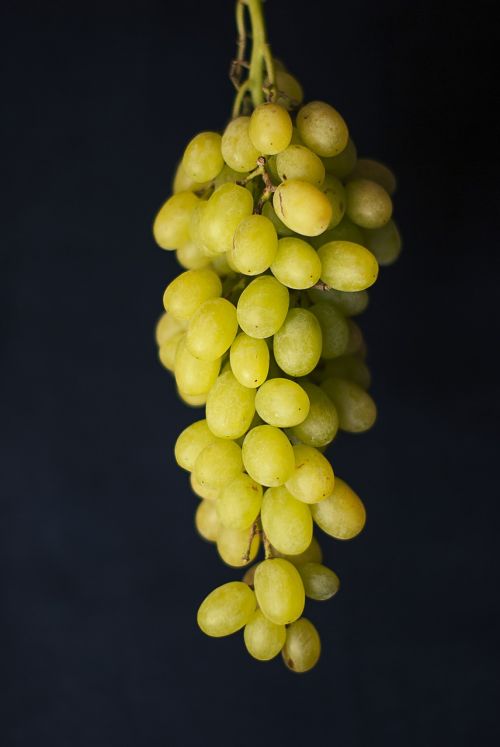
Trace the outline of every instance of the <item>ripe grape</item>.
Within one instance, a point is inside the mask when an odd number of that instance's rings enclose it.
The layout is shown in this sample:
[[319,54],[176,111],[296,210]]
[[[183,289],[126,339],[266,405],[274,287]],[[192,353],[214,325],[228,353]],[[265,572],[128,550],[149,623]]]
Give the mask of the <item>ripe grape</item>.
[[311,506],[312,518],[324,532],[338,539],[344,540],[351,539],[361,532],[366,522],[366,512],[362,501],[352,489],[340,478],[336,477],[334,491],[324,500]]
[[329,286],[340,291],[361,291],[371,286],[376,281],[378,274],[378,264],[373,254],[363,246],[349,241],[332,241],[320,247],[318,252],[322,265],[321,279]]
[[284,625],[277,625],[266,618],[260,609],[257,609],[252,616],[246,625],[244,631],[244,639],[245,645],[249,653],[255,658],[262,661],[266,661],[275,657],[282,649],[286,639],[286,629]]
[[285,486],[270,488],[265,492],[262,502],[261,517],[263,530],[274,548],[287,555],[295,555],[304,552],[309,546],[312,540],[313,524],[310,510],[306,504],[298,500],[289,492]]
[[321,650],[321,645],[319,635],[313,624],[305,618],[301,618],[287,628],[286,641],[282,651],[283,660],[288,668],[292,671],[302,673],[310,670],[315,666],[320,656]]
[[287,110],[278,104],[270,103],[264,103],[256,107],[251,116],[249,126],[249,136],[252,143],[258,151],[267,155],[271,155],[279,153],[285,149],[289,145],[292,135],[292,121]]
[[324,455],[313,447],[302,444],[293,446],[295,461],[295,470],[285,484],[287,489],[295,498],[308,504],[313,504],[323,500],[330,495],[334,487],[334,475],[332,467]]
[[240,222],[234,234],[230,255],[231,264],[237,271],[250,276],[257,275],[267,270],[275,258],[278,247],[278,239],[275,227],[269,219],[262,215],[252,215]]
[[251,477],[265,487],[274,487],[284,484],[291,475],[295,467],[295,463],[292,445],[281,429],[269,425],[261,425],[250,430],[244,440],[242,450],[242,456],[245,469]]
[[213,132],[202,132],[195,136],[190,142],[185,150],[182,161],[182,169],[187,176],[197,182],[205,182],[214,179],[221,170],[224,164],[221,149],[221,138],[220,134]]
[[249,475],[242,473],[224,487],[216,500],[216,508],[219,519],[223,526],[231,529],[244,530],[251,526],[258,516],[261,508],[262,498],[262,486],[253,480]]
[[279,558],[265,560],[259,564],[255,572],[254,581],[255,594],[259,607],[266,618],[277,625],[287,625],[298,619],[303,612],[305,601],[305,594],[303,584],[300,575],[295,567],[287,560]]
[[289,300],[289,294],[287,288],[274,278],[264,274],[250,283],[241,294],[237,306],[237,317],[239,325],[246,334],[255,338],[264,338],[272,336],[281,328],[288,312]]
[[336,156],[346,148],[349,137],[347,126],[340,113],[327,103],[319,101],[313,101],[302,107],[297,114],[297,126],[301,137],[304,143],[319,156],[326,157]]
[[255,408],[262,420],[271,425],[283,428],[291,427],[304,421],[309,412],[309,399],[304,389],[296,382],[282,378],[270,378],[258,390],[255,399]]
[[237,172],[248,172],[257,166],[257,160],[261,154],[259,150],[255,148],[250,139],[249,132],[250,117],[242,116],[231,121],[227,126],[223,134],[221,145],[222,155],[226,164]]
[[296,179],[291,179],[280,183],[274,194],[273,201],[274,209],[277,215],[286,226],[296,233],[307,236],[316,236],[324,232],[329,225],[332,218],[332,207],[329,199],[320,189],[307,181]]
[[278,366],[286,373],[292,376],[304,376],[311,372],[317,364],[321,355],[322,345],[322,337],[320,324],[314,315],[306,309],[294,308],[289,311],[284,322],[274,336],[273,351]]
[[233,343],[230,350],[230,363],[231,369],[239,383],[246,387],[253,388],[259,387],[266,379],[268,374],[270,357],[268,346],[264,339],[260,339],[248,336],[245,332],[241,332],[236,338]]
[[318,282],[321,274],[321,262],[317,253],[309,243],[297,237],[283,237],[277,243],[277,251],[270,268],[273,274],[279,282],[291,289],[303,289],[310,288]]
[[210,593],[201,604],[198,611],[197,622],[202,631],[208,635],[218,637],[229,635],[244,627],[251,617],[256,607],[256,598],[254,592],[243,582],[234,581],[222,585]]

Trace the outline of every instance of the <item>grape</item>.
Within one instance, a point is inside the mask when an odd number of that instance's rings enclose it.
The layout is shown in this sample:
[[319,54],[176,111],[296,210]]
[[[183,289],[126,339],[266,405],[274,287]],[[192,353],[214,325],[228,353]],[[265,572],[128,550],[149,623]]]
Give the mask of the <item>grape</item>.
[[220,490],[217,488],[212,488],[206,485],[201,485],[192,471],[189,478],[191,488],[196,495],[201,498],[206,500],[215,501],[219,494]]
[[236,335],[238,327],[236,315],[236,308],[227,300],[222,297],[205,301],[196,311],[190,320],[186,336],[186,343],[189,350],[196,358],[209,361],[219,358],[229,349]]
[[235,233],[230,253],[231,263],[236,270],[246,275],[254,276],[261,273],[268,269],[275,257],[278,249],[278,240],[275,227],[269,219],[261,215],[251,215],[239,223]]
[[160,347],[171,339],[177,334],[184,331],[186,327],[185,323],[182,321],[165,312],[161,316],[158,321],[155,330],[155,336],[156,344]]
[[274,547],[272,548],[274,556],[281,557],[289,561],[297,568],[306,563],[312,562],[317,563],[321,563],[323,557],[321,548],[317,539],[313,536],[309,547],[302,553],[294,555],[289,555],[283,554],[278,551]]
[[216,542],[220,529],[220,524],[214,502],[210,500],[203,500],[198,506],[195,515],[195,526],[200,535],[209,542]]
[[253,199],[249,190],[232,182],[228,182],[218,187],[208,200],[207,205],[201,216],[199,230],[201,239],[209,251],[214,254],[221,253],[231,250],[233,242],[233,237],[239,223],[245,218],[252,214],[253,206]]
[[345,355],[327,362],[324,370],[322,373],[322,380],[333,377],[343,379],[348,379],[364,389],[368,389],[371,384],[371,374],[364,360],[358,355]]
[[265,560],[258,565],[254,578],[255,595],[260,609],[267,619],[278,625],[284,625],[289,624],[300,617],[304,608],[305,596],[303,584],[297,569],[288,561],[280,558]]
[[221,170],[224,164],[221,149],[221,137],[218,133],[212,132],[202,132],[195,136],[190,142],[185,150],[182,161],[182,167],[185,174],[189,177],[198,182],[205,182],[214,179]]
[[231,266],[229,262],[229,253],[227,252],[222,254],[218,254],[212,257],[211,262],[212,269],[214,270],[219,277],[226,277],[233,274],[236,271]]
[[302,444],[293,446],[295,461],[295,470],[285,484],[290,494],[300,501],[309,504],[314,504],[326,498],[332,492],[334,485],[334,474],[331,465],[323,454],[313,447]]
[[278,94],[276,101],[275,102],[288,109],[292,109],[300,105],[303,99],[303,92],[301,84],[294,76],[283,70],[275,70],[275,83]]
[[244,629],[244,639],[245,645],[249,653],[257,660],[266,661],[272,659],[281,651],[286,639],[286,629],[284,625],[277,625],[266,618],[263,614],[261,610],[257,609],[249,620]]
[[318,320],[321,328],[322,336],[322,348],[321,357],[324,359],[332,359],[341,356],[346,350],[349,339],[349,327],[345,318],[339,310],[333,305],[326,303],[319,303],[309,308],[310,312],[312,312]]
[[313,624],[305,618],[301,618],[287,628],[286,642],[282,650],[283,659],[288,669],[295,672],[302,673],[310,670],[316,665],[321,653],[321,642],[317,631]]
[[392,219],[384,226],[377,229],[365,229],[364,233],[366,246],[375,256],[379,264],[383,266],[391,265],[399,257],[401,250],[401,238],[397,227]]
[[305,309],[295,308],[289,311],[283,324],[274,336],[273,346],[274,356],[279,367],[286,373],[292,376],[305,376],[314,369],[320,358],[322,346],[322,338],[320,325],[314,314]]
[[366,522],[366,514],[364,506],[361,500],[357,495],[344,481],[337,477],[335,481],[335,486],[331,495],[325,500],[311,506],[312,518],[324,532],[335,538],[343,540],[351,539],[361,532]]
[[279,176],[280,180],[295,179],[306,181],[319,187],[323,184],[325,177],[325,168],[320,158],[308,148],[302,145],[296,144],[290,144],[287,148],[276,156],[276,169]]
[[328,157],[338,155],[346,148],[349,137],[347,126],[341,115],[327,103],[319,101],[313,101],[302,107],[297,114],[297,125],[301,137],[304,143],[319,156]]
[[346,193],[343,184],[334,175],[327,175],[321,188],[321,190],[327,198],[331,206],[332,213],[328,228],[331,229],[337,226],[343,219],[346,207]]
[[176,194],[187,191],[196,192],[204,189],[208,186],[208,182],[200,183],[195,181],[185,173],[181,161],[178,165],[174,178],[172,190],[173,194]]
[[321,262],[317,253],[311,245],[297,237],[280,238],[277,244],[277,253],[271,265],[271,271],[280,283],[292,289],[302,289],[309,288],[318,282],[321,272]]
[[[247,172],[239,172],[234,170],[227,165],[225,165],[213,181],[213,186],[215,191],[221,185],[238,182],[245,179]],[[251,182],[246,185],[246,189],[252,193],[253,193],[253,183]]]
[[243,386],[251,388],[259,387],[266,379],[268,374],[270,357],[268,346],[264,339],[259,339],[248,336],[245,332],[241,332],[236,338],[233,343],[230,350],[230,365],[235,377]]
[[244,627],[251,617],[256,607],[256,598],[254,593],[244,582],[232,581],[217,588],[208,595],[199,607],[197,618],[198,625],[205,634],[215,637],[222,637],[233,633]]
[[307,294],[310,300],[313,304],[320,303],[331,303],[341,311],[346,316],[353,316],[362,313],[367,307],[369,300],[368,294],[365,290],[346,292],[331,288],[327,290],[313,289],[309,289]]
[[331,157],[323,158],[323,162],[328,173],[333,175],[342,180],[351,174],[356,165],[357,157],[357,153],[355,145],[350,137],[347,144],[347,145],[338,155]]
[[191,424],[183,430],[176,440],[174,453],[177,464],[182,468],[191,472],[198,456],[204,448],[210,444],[215,442],[217,439],[208,427],[206,419],[202,419]]
[[181,400],[191,407],[201,407],[205,405],[206,401],[206,393],[194,395],[187,394],[178,389],[177,392]]
[[221,149],[223,157],[228,166],[238,172],[248,172],[257,167],[257,160],[261,154],[254,146],[251,141],[249,135],[249,129],[250,117],[242,116],[231,121],[227,126],[222,137]]
[[253,588],[254,584],[254,580],[255,572],[259,564],[257,563],[247,568],[243,576],[242,581],[247,584]]
[[322,246],[318,251],[322,266],[321,278],[328,286],[341,291],[361,291],[371,286],[376,281],[378,274],[378,264],[372,253],[361,245],[347,241],[332,241]]
[[322,383],[322,387],[335,404],[339,418],[339,426],[342,430],[354,433],[364,432],[372,427],[377,417],[377,410],[374,401],[365,390],[352,381],[333,377],[327,379]]
[[[191,213],[189,224],[189,228],[190,244],[194,244],[202,254],[208,258],[215,256],[215,252],[211,252],[205,244],[202,235],[201,228],[202,218],[207,208],[208,202],[201,199],[195,206]],[[188,268],[191,269],[199,269],[197,268]]]
[[255,389],[246,387],[238,382],[231,370],[227,370],[220,375],[208,394],[206,408],[207,423],[211,431],[218,437],[230,439],[235,439],[243,436],[249,428],[255,413]]
[[255,400],[255,408],[262,420],[271,425],[283,428],[290,427],[302,422],[307,416],[309,412],[309,399],[303,388],[295,382],[284,378],[270,378],[262,385],[257,392]]
[[368,179],[381,185],[390,196],[396,191],[397,184],[395,176],[389,168],[382,163],[369,159],[359,159],[351,175],[354,178]]
[[271,155],[276,154],[282,151],[289,145],[292,134],[292,122],[289,114],[287,110],[278,104],[270,103],[264,103],[256,107],[251,116],[249,126],[249,134],[251,142],[258,151],[267,155]]
[[282,325],[287,314],[289,302],[289,294],[287,289],[273,277],[263,276],[252,281],[241,294],[237,306],[237,316],[238,322],[243,331],[251,337],[260,338],[268,337],[276,333]]
[[349,340],[345,351],[346,355],[358,354],[363,357],[366,356],[366,346],[361,329],[358,324],[351,319],[347,320],[349,328]]
[[196,460],[193,469],[197,482],[201,485],[220,490],[237,477],[243,471],[241,448],[233,441],[221,439],[216,439],[213,443],[209,444],[201,451]]
[[375,182],[364,179],[354,179],[347,183],[345,191],[347,203],[346,211],[349,218],[356,224],[366,229],[373,229],[380,228],[388,222],[392,214],[392,202],[390,197],[383,187]]
[[249,528],[258,517],[262,501],[262,487],[252,479],[249,475],[242,473],[223,488],[216,501],[217,513],[222,525],[227,528],[242,530]]
[[243,443],[242,452],[243,462],[246,472],[259,483],[267,487],[274,487],[284,484],[294,471],[295,463],[292,446],[283,431],[273,426],[267,425],[261,425],[250,430]]
[[153,226],[153,232],[155,240],[159,246],[163,249],[171,250],[179,248],[189,241],[190,237],[189,229],[191,214],[199,200],[199,198],[191,192],[185,191],[174,195],[167,200],[160,209],[155,218]]
[[278,236],[292,236],[294,232],[283,223],[278,216],[277,216],[271,201],[267,201],[264,205],[262,209],[262,214],[270,220],[273,224],[277,232]]
[[219,277],[210,269],[201,269],[199,270],[189,270],[182,273],[169,283],[164,293],[163,300],[165,309],[173,316],[180,320],[188,320],[205,301],[221,296],[222,287]]
[[309,562],[299,566],[298,569],[304,585],[306,597],[319,601],[323,601],[330,598],[338,592],[340,584],[338,576],[331,570],[325,566],[317,562]]
[[309,446],[318,447],[322,447],[327,445],[334,439],[338,429],[338,415],[334,405],[325,392],[319,387],[309,382],[301,381],[301,385],[307,393],[310,403],[310,409],[307,418],[301,423],[295,426],[291,430],[292,434],[303,443]]
[[283,553],[289,555],[303,553],[309,546],[312,540],[313,524],[310,510],[308,506],[291,495],[285,486],[269,488],[265,493],[262,502],[261,517],[263,530],[274,548]]
[[361,228],[353,223],[345,214],[341,221],[334,227],[327,230],[322,234],[316,237],[312,237],[310,240],[313,246],[318,249],[325,244],[331,241],[337,241],[344,240],[349,241],[363,245],[365,239],[364,234]]
[[291,179],[280,184],[274,193],[273,200],[274,209],[277,215],[286,226],[296,233],[308,236],[317,236],[327,229],[332,217],[332,208],[329,200],[325,194],[312,184],[303,180]]
[[170,371],[174,370],[176,354],[177,354],[177,349],[180,342],[185,336],[184,332],[180,331],[171,337],[161,345],[158,352],[160,361],[165,368]]
[[182,393],[191,397],[205,394],[211,389],[217,378],[220,368],[221,361],[218,359],[214,361],[202,361],[194,357],[187,348],[185,338],[178,342],[175,358],[175,377],[178,388]]
[[182,267],[186,269],[201,269],[208,266],[210,259],[198,245],[192,241],[191,241],[176,250],[176,256],[177,260]]
[[251,529],[241,530],[226,527],[222,526],[219,531],[217,539],[217,549],[220,556],[225,563],[233,567],[243,567],[253,561],[258,553],[260,542],[260,538],[258,534],[252,535]]

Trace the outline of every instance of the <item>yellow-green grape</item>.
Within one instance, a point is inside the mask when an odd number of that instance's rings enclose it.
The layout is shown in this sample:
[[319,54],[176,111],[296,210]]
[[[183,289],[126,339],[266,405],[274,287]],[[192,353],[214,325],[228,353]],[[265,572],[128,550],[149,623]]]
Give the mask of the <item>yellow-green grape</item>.
[[331,157],[339,154],[346,148],[349,136],[347,125],[341,115],[329,104],[319,101],[313,101],[302,107],[298,112],[296,123],[303,142],[313,151],[322,157]]
[[360,433],[369,430],[375,422],[377,415],[377,409],[374,401],[366,391],[352,381],[333,377],[325,380],[321,386],[334,403],[339,417],[339,426],[342,430],[353,433]]
[[204,302],[191,317],[186,335],[186,344],[192,355],[202,360],[213,360],[222,356],[230,347],[236,335],[238,327],[235,306],[224,298],[216,298]]
[[266,618],[278,625],[284,625],[289,624],[300,617],[304,608],[305,600],[304,588],[300,575],[295,567],[287,560],[279,558],[265,560],[258,565],[254,577],[254,587],[258,605]]
[[322,335],[320,325],[314,314],[305,309],[294,308],[289,311],[283,324],[274,336],[273,345],[274,356],[279,367],[286,373],[295,377],[305,376],[315,368],[321,356],[322,344]]
[[366,521],[366,511],[360,498],[343,480],[337,477],[332,494],[326,499],[311,507],[313,519],[324,532],[337,539],[346,540],[351,539],[361,533]]
[[276,214],[273,206],[271,201],[266,201],[262,209],[262,214],[270,220],[273,224],[277,232],[278,236],[292,236],[294,232],[285,225]]
[[252,214],[253,206],[253,199],[251,193],[247,189],[232,182],[228,182],[218,187],[208,200],[207,206],[201,215],[199,231],[201,239],[209,252],[214,254],[227,252],[231,250],[235,231],[239,223],[245,218]]
[[259,564],[257,563],[247,568],[242,578],[242,581],[247,584],[253,588],[254,584],[254,580],[255,572]]
[[385,165],[375,160],[363,158],[358,160],[355,168],[351,174],[353,178],[358,178],[367,179],[376,182],[382,186],[390,196],[396,191],[397,183],[396,178],[392,171]]
[[365,240],[363,231],[360,227],[356,225],[345,215],[344,216],[338,225],[325,231],[324,233],[317,237],[312,237],[310,241],[317,250],[324,244],[334,241],[344,240],[349,241],[363,245]]
[[176,356],[179,343],[185,338],[185,333],[181,331],[175,334],[163,343],[159,349],[158,353],[159,355],[159,360],[166,369],[172,372],[174,371]]
[[287,148],[276,156],[276,167],[280,180],[297,179],[309,182],[319,187],[323,184],[325,177],[325,168],[320,158],[308,148],[302,145],[294,144],[290,144]]
[[295,125],[293,126],[291,144],[298,145],[304,145],[304,144],[301,137],[297,127]]
[[262,487],[246,474],[242,473],[224,487],[217,498],[216,506],[219,519],[223,527],[240,530],[244,530],[250,527],[258,517],[262,501]]
[[382,186],[373,181],[365,179],[353,179],[348,182],[345,189],[346,197],[346,212],[351,221],[365,229],[373,229],[380,228],[386,224],[390,219],[392,215],[392,201],[389,195]]
[[164,249],[171,250],[179,248],[189,241],[190,237],[189,229],[191,214],[199,200],[197,196],[189,191],[176,193],[168,199],[160,209],[155,218],[153,226],[153,232],[155,240],[160,247]]
[[201,232],[201,219],[207,207],[207,201],[203,200],[199,200],[195,206],[190,216],[189,229],[190,243],[194,244],[204,255],[208,257],[214,255],[208,249],[203,240]]
[[243,386],[236,378],[230,369],[220,375],[208,394],[206,408],[206,417],[209,428],[215,435],[222,438],[233,439],[241,437],[249,428],[255,413],[255,389]]
[[333,241],[321,246],[318,252],[322,265],[321,280],[332,288],[342,291],[359,291],[364,290],[373,285],[378,276],[378,264],[373,254],[363,246],[349,241]]
[[176,461],[179,466],[184,469],[191,472],[198,456],[205,447],[212,443],[214,443],[217,439],[208,427],[206,419],[202,419],[194,422],[188,426],[181,432],[176,441],[174,452]]
[[370,230],[366,228],[364,233],[366,246],[375,256],[379,265],[386,266],[390,265],[396,261],[401,252],[401,237],[398,228],[393,220],[389,220],[387,224],[381,228]]
[[252,281],[241,294],[237,306],[237,317],[239,325],[246,334],[252,337],[261,339],[272,336],[280,329],[287,315],[289,303],[289,292],[280,282],[273,277],[265,275]]
[[220,490],[217,488],[212,488],[206,485],[200,484],[193,472],[191,472],[189,478],[191,488],[196,495],[201,498],[207,500],[211,501],[215,501],[219,494]]
[[280,553],[276,548],[272,547],[273,556],[277,557],[281,557],[291,562],[294,566],[298,568],[302,565],[309,562],[320,563],[322,562],[323,556],[321,548],[317,539],[313,536],[309,547],[302,553],[294,555],[288,555]]
[[304,389],[296,382],[283,378],[270,378],[258,389],[255,399],[255,408],[262,420],[271,425],[283,428],[291,427],[300,423],[306,418],[309,412],[309,398]]
[[270,356],[268,346],[264,339],[255,338],[248,336],[245,332],[241,332],[235,339],[230,350],[230,364],[234,375],[241,385],[251,388],[257,388],[266,380],[268,373]]
[[225,584],[217,588],[208,595],[199,607],[197,618],[198,625],[205,634],[214,637],[220,637],[232,634],[244,627],[251,617],[256,608],[256,596],[246,583],[235,581]]
[[309,311],[313,313],[318,320],[321,327],[322,335],[322,348],[321,357],[324,359],[332,359],[341,356],[346,350],[349,339],[349,325],[342,313],[336,307],[331,304],[325,303],[319,303],[310,307]]
[[335,228],[343,219],[346,207],[346,195],[344,186],[340,180],[329,173],[325,178],[321,191],[325,194],[329,201],[332,209],[332,214],[328,228]]
[[235,270],[229,263],[229,253],[227,252],[222,254],[218,254],[212,257],[211,262],[211,267],[216,273],[219,277],[226,277],[230,275],[234,274]]
[[256,107],[251,116],[249,126],[249,136],[252,143],[259,152],[268,155],[273,155],[281,152],[289,145],[292,135],[292,122],[289,114],[287,110],[278,104],[272,103],[263,103]]
[[269,219],[262,215],[253,214],[249,216],[240,222],[236,230],[230,252],[231,264],[242,274],[253,276],[261,273],[268,269],[275,257],[278,247],[278,239],[275,227]]
[[319,635],[314,625],[307,618],[301,618],[287,628],[287,634],[285,644],[282,650],[282,657],[287,668],[294,672],[303,673],[312,669],[318,661],[321,653],[321,644]]
[[174,370],[177,387],[183,394],[191,397],[206,394],[214,384],[219,373],[221,362],[220,358],[214,361],[203,361],[196,358],[189,352],[184,337],[178,342],[175,359],[175,366]]
[[310,545],[313,533],[313,524],[310,509],[306,504],[292,496],[285,486],[270,488],[265,492],[262,502],[261,513],[262,528],[268,540],[279,552],[289,555],[295,555],[304,552]]
[[361,329],[358,324],[351,319],[348,319],[349,331],[349,339],[345,354],[347,355],[358,354],[364,357],[366,356],[366,344]]
[[229,528],[221,526],[217,539],[217,549],[220,556],[225,563],[233,567],[244,567],[254,560],[258,552],[260,544],[260,538],[258,534],[252,535],[252,529],[241,530]]
[[338,428],[338,415],[335,407],[333,403],[324,391],[319,387],[309,382],[303,381],[301,385],[307,393],[310,403],[310,409],[307,418],[301,423],[295,426],[291,430],[292,434],[301,442],[309,446],[316,447],[323,447],[329,444],[335,438]]
[[361,356],[354,354],[349,355],[345,355],[327,362],[321,380],[333,377],[344,379],[348,379],[364,389],[368,389],[371,384],[371,377],[370,370]]
[[273,206],[277,215],[284,224],[293,231],[299,234],[309,236],[316,236],[328,229],[332,216],[332,208],[329,200],[325,194],[318,188],[306,181],[295,179],[290,179],[280,184],[274,193],[273,200]]
[[283,431],[273,426],[267,425],[261,425],[254,428],[248,432],[243,443],[242,452],[244,468],[252,478],[262,485],[270,488],[284,484],[294,471],[295,467],[295,461],[292,446]]
[[200,269],[208,266],[210,259],[196,243],[190,241],[182,247],[176,250],[176,257],[179,264],[186,269]]
[[259,608],[253,614],[244,629],[244,642],[247,650],[251,656],[260,661],[268,661],[275,657],[282,649],[286,639],[286,629],[284,625],[277,625],[266,618]]
[[177,392],[182,401],[186,403],[189,407],[201,407],[205,405],[206,401],[206,393],[197,395],[193,395],[187,394],[178,389],[177,388]]
[[160,347],[166,342],[180,332],[186,331],[186,323],[165,312],[160,316],[155,329],[155,336],[156,344]]
[[195,526],[200,535],[209,542],[216,542],[220,531],[220,523],[214,501],[208,500],[202,500],[198,506],[195,513]]
[[197,481],[202,486],[207,486],[211,488],[220,490],[226,485],[236,478],[243,470],[241,449],[237,444],[229,440],[217,439],[212,443],[207,445],[200,453],[195,462],[193,471]]
[[182,167],[185,174],[198,182],[205,182],[214,179],[223,167],[224,163],[221,151],[221,138],[220,134],[213,132],[202,132],[195,136],[189,143],[184,152],[182,163]]
[[322,303],[331,303],[343,313],[347,317],[359,315],[367,308],[369,302],[369,298],[368,294],[365,290],[361,291],[345,292],[331,288],[325,290],[315,289],[309,289],[307,294],[309,299],[313,304]]
[[277,253],[270,268],[274,276],[284,285],[293,289],[303,289],[310,288],[318,282],[321,272],[321,262],[315,249],[307,242],[297,237],[286,237],[279,240],[277,246]]
[[337,593],[340,587],[340,581],[336,573],[327,567],[318,562],[308,562],[298,567],[304,586],[306,597],[310,598],[317,601],[324,601],[329,599]]
[[287,109],[293,109],[297,107],[302,103],[303,97],[303,90],[299,81],[289,73],[283,70],[275,70],[275,86],[277,90],[277,95],[276,102]]
[[254,146],[251,141],[249,135],[249,129],[250,117],[242,116],[231,121],[227,126],[223,134],[221,143],[222,155],[226,164],[236,172],[248,172],[256,168],[257,164],[257,160],[261,154]]
[[342,180],[349,176],[353,171],[356,165],[357,157],[357,151],[354,142],[349,138],[348,142],[343,151],[336,156],[325,158],[323,160],[327,173],[331,174]]
[[222,286],[220,279],[213,270],[205,268],[197,270],[189,270],[180,274],[169,283],[163,295],[163,302],[165,310],[180,320],[189,320],[197,309],[206,301],[221,296]]
[[295,460],[295,471],[285,483],[285,487],[293,497],[304,503],[313,504],[325,499],[332,492],[334,485],[334,475],[333,470],[329,462],[323,454],[315,448],[304,444],[293,445]]
[[204,189],[208,186],[208,182],[200,183],[195,181],[183,170],[182,161],[178,164],[173,182],[172,189],[173,194],[177,194],[181,192],[189,191],[196,192]]

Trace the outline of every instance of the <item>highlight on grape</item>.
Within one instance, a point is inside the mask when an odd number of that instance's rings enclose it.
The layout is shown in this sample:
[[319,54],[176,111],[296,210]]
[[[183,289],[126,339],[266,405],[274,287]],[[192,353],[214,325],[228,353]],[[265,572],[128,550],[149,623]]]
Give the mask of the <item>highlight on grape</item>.
[[324,451],[340,432],[361,433],[372,427],[378,414],[371,395],[364,337],[355,318],[368,307],[368,289],[376,282],[380,266],[392,265],[401,251],[401,237],[392,216],[396,178],[385,165],[359,156],[344,119],[332,105],[321,100],[304,103],[301,83],[272,55],[266,37],[261,0],[238,0],[235,13],[240,42],[230,75],[237,91],[231,119],[222,132],[202,131],[187,144],[173,181],[173,192],[155,216],[153,234],[160,248],[174,251],[183,271],[164,289],[164,311],[155,330],[161,364],[173,374],[179,396],[191,407],[205,408],[204,415],[181,432],[175,444],[175,461],[190,474],[191,489],[200,498],[194,524],[202,538],[214,544],[223,562],[234,568],[246,568],[243,579],[218,586],[200,604],[197,619],[202,632],[216,638],[243,630],[243,643],[251,656],[265,662],[281,653],[286,667],[295,672],[306,672],[317,664],[322,644],[314,624],[303,615],[306,600],[325,601],[338,593],[340,582],[335,572],[324,565],[315,529],[337,540],[349,540],[361,533],[367,519],[364,504],[350,484],[336,475]]

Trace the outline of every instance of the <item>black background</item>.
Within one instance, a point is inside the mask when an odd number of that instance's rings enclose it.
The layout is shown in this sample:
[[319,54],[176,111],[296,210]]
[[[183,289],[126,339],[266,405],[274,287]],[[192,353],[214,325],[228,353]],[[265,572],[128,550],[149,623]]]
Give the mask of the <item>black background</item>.
[[342,437],[330,450],[336,470],[364,497],[370,519],[362,536],[348,544],[325,541],[327,562],[338,571],[344,588],[328,605],[309,603],[307,614],[319,625],[325,651],[315,672],[300,677],[287,672],[279,660],[263,665],[248,658],[239,635],[216,642],[196,629],[195,610],[209,589],[240,574],[221,565],[213,549],[195,536],[191,522],[196,501],[172,456],[175,435],[197,415],[177,402],[171,380],[157,363],[152,334],[164,287],[177,270],[173,257],[154,246],[150,230],[153,214],[168,194],[174,166],[185,144],[198,130],[224,127],[233,95],[226,76],[235,41],[232,2],[79,1],[4,4],[0,45],[3,58],[1,168],[3,187],[1,237],[2,411],[1,588],[0,742],[7,747],[153,747],[167,745],[337,744],[341,747],[497,744],[499,732],[494,708],[498,513],[496,427],[499,387],[493,364],[499,329],[494,313],[498,294],[498,178],[494,163],[493,2],[460,3],[352,0],[348,2],[269,0],[266,9],[273,50],[303,82],[308,98],[326,98],[344,113],[361,154],[385,159],[398,173],[397,216],[405,238],[404,253],[396,266],[383,270],[362,324],[367,336],[380,419],[373,431],[361,437]]

